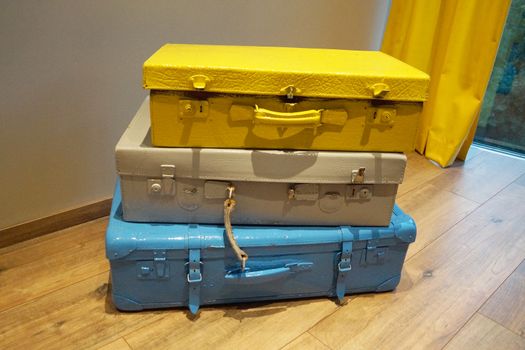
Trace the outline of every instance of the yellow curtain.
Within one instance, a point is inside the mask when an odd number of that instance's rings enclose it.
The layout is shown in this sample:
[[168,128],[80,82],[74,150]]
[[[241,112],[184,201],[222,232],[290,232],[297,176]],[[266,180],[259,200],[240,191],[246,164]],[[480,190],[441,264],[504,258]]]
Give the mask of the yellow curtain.
[[420,121],[419,130],[416,142],[416,150],[444,167],[451,165],[456,158],[464,159],[472,142],[482,101],[490,76],[511,0],[393,0],[381,50],[428,73],[431,78],[429,100],[425,103]]

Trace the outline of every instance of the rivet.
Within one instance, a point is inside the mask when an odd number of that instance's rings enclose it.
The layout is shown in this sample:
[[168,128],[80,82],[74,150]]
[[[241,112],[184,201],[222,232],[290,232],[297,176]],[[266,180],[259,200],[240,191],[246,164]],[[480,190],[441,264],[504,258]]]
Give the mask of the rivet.
[[162,187],[159,183],[155,183],[151,185],[151,191],[157,193],[161,191]]
[[392,119],[392,114],[389,112],[383,112],[381,116],[381,122],[384,123],[389,123]]
[[369,194],[369,192],[368,188],[362,188],[359,192],[359,197],[362,198],[367,198]]
[[190,113],[193,112],[193,106],[189,103],[185,105],[184,108],[184,109],[186,113]]

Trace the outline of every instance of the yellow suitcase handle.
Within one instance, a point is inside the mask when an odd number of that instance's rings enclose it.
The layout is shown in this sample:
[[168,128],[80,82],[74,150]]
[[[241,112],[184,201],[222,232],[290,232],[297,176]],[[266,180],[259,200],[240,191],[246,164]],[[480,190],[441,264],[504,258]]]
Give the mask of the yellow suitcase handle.
[[255,122],[265,124],[284,126],[295,126],[293,125],[308,127],[316,127],[321,125],[321,112],[324,110],[311,110],[296,112],[278,112],[260,108],[256,104],[254,111]]

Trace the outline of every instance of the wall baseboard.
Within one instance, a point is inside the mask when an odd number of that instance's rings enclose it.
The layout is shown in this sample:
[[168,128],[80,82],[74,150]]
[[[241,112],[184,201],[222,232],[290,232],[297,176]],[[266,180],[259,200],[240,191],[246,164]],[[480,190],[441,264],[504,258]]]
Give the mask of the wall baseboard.
[[0,248],[44,235],[56,231],[109,215],[111,206],[111,199],[107,199],[101,201],[39,219],[0,230]]

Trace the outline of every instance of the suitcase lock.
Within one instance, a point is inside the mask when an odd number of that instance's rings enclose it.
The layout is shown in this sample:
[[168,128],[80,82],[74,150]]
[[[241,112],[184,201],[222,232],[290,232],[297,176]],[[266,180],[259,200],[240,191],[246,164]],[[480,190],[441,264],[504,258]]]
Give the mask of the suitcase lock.
[[174,196],[176,191],[175,180],[175,165],[163,164],[165,165],[161,165],[161,179],[148,179],[148,193],[154,195],[167,195]]

